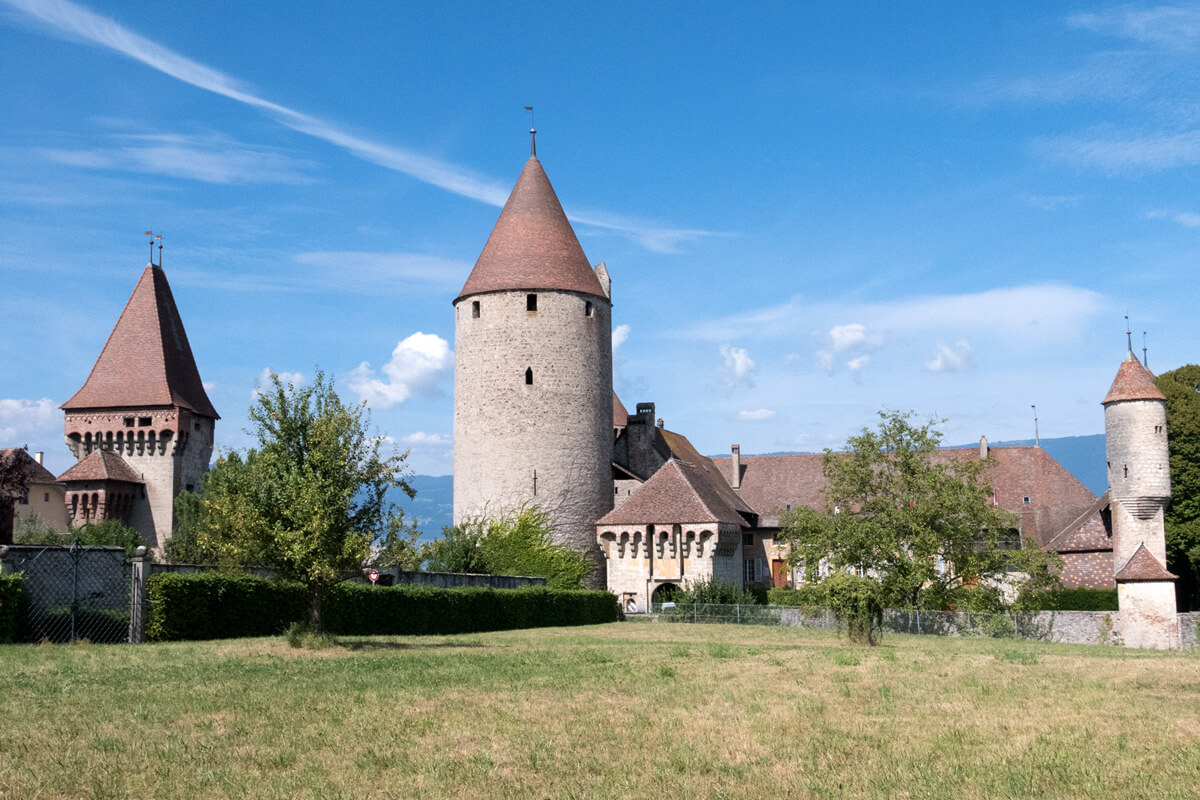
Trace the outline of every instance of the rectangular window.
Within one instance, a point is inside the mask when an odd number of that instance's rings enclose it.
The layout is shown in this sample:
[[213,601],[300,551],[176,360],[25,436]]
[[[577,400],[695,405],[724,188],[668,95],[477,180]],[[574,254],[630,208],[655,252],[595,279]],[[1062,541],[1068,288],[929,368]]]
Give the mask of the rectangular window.
[[48,492],[44,494],[44,502],[49,502],[50,500],[50,496]]
[[527,312],[537,312],[537,295],[532,293],[527,295]]
[[123,423],[125,427],[133,427],[135,423],[135,417],[123,417]]
[[480,301],[472,301],[472,318],[480,318]]
[[742,542],[743,546],[753,546],[754,542],[754,535],[751,533],[743,533],[742,536]]
[[149,427],[152,423],[152,418],[148,417],[142,417],[138,419],[138,427]]
[[29,505],[29,494],[28,489],[22,491],[19,500],[19,505]]
[[585,316],[590,317],[594,317],[594,310],[592,302],[588,301],[585,305]]
[[763,562],[761,558],[749,559],[744,560],[744,583],[761,583],[763,579]]

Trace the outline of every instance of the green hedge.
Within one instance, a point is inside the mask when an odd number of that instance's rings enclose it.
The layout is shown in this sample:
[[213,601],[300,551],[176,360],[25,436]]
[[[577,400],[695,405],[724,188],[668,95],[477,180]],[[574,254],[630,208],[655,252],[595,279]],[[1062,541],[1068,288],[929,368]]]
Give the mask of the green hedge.
[[147,581],[148,611],[145,624],[146,640],[157,641],[229,638],[280,634],[290,623],[304,618],[308,607],[307,595],[303,586],[298,583],[270,581],[251,574],[215,572],[153,574]]
[[1072,610],[1091,611],[1118,611],[1117,589],[1093,589],[1077,588],[1062,590],[1039,592],[1035,595],[1022,597],[1018,605],[1024,610],[1041,610],[1064,611]]
[[792,607],[823,606],[828,602],[824,590],[818,585],[808,585],[795,588],[788,587],[768,589],[767,602],[772,605]]
[[17,633],[23,576],[18,573],[0,574],[0,643],[10,643],[14,641]]
[[[356,583],[344,583],[334,588],[323,601],[323,623],[329,633],[348,635],[372,635],[447,634],[535,627],[606,623],[618,620],[619,611],[615,596],[601,591],[555,590],[538,587],[507,590],[484,588],[443,589],[420,586],[375,587]],[[307,594],[301,584],[268,580],[246,575],[211,572],[207,573],[155,575],[148,582],[150,606],[146,628],[147,639],[155,641],[273,635],[282,632],[291,622],[303,620],[307,614]]]

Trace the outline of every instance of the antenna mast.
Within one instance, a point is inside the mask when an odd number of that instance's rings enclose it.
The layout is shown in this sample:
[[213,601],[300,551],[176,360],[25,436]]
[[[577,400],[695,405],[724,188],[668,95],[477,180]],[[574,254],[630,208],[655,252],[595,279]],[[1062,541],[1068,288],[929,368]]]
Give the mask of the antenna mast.
[[530,131],[531,139],[531,157],[536,157],[536,128],[534,122],[535,121],[534,114],[534,108],[531,106],[525,106],[524,109],[531,113],[531,127]]
[[1035,426],[1035,446],[1040,448],[1040,435],[1038,427],[1038,419],[1036,409],[1036,405],[1034,404],[1030,406],[1033,410]]
[[1148,350],[1146,345],[1146,341],[1147,331],[1143,331],[1143,366],[1148,370]]

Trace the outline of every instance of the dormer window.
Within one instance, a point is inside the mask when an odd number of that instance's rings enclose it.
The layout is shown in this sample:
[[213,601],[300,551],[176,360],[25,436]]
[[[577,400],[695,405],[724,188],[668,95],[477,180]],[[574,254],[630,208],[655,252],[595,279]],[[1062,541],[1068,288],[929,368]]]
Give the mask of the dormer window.
[[527,312],[537,312],[537,294],[531,293],[527,294],[526,307]]

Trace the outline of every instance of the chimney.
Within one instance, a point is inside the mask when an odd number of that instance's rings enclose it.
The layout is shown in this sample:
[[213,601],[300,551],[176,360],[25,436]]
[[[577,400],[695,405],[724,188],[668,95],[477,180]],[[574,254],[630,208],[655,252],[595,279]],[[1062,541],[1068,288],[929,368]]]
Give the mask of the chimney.
[[43,464],[44,451],[38,451],[34,453],[34,459],[39,465]]
[[731,467],[731,475],[730,486],[735,490],[740,489],[741,468],[740,449],[740,445],[734,443],[731,447],[732,464]]
[[661,429],[665,428],[664,427],[664,422],[662,418],[657,419],[657,427]]
[[989,454],[989,447],[986,435],[983,435],[980,440],[979,451],[980,459],[983,460],[987,459]]

